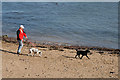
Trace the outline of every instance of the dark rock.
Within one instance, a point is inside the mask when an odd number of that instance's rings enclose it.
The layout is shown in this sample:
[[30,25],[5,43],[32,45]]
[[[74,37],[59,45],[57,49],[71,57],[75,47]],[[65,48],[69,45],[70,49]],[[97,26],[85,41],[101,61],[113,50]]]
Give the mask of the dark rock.
[[27,69],[26,67],[25,69]]
[[48,48],[45,46],[35,46],[37,47],[44,48]]
[[39,76],[37,73],[36,76]]
[[99,51],[101,52],[97,52],[100,53],[105,53],[103,51]]
[[59,49],[59,51],[65,51],[63,49]]
[[116,72],[110,72],[112,74]]
[[58,50],[58,47],[54,46],[50,46],[50,50]]
[[43,58],[48,58],[46,56]]

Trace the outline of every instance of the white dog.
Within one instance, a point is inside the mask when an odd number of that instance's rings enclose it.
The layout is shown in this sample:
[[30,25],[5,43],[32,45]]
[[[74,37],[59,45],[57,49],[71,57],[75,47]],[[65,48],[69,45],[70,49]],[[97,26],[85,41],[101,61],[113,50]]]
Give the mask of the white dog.
[[[42,54],[43,53],[39,50],[35,48],[30,48],[29,51],[28,57],[29,55],[34,56],[35,56],[37,53],[40,57]],[[34,55],[33,54],[34,52]]]

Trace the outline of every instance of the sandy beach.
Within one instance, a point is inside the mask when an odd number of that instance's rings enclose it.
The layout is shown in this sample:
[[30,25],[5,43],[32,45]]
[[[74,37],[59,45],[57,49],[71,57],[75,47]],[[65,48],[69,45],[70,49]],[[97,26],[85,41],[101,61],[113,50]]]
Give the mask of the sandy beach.
[[5,78],[118,78],[118,54],[108,54],[113,52],[111,51],[102,51],[102,53],[99,52],[99,50],[91,50],[89,51],[93,54],[92,55],[88,54],[88,56],[91,58],[89,59],[85,58],[87,57],[83,57],[83,59],[75,58],[76,52],[76,50],[74,49],[68,49],[62,48],[62,50],[54,50],[47,48],[35,47],[42,51],[42,53],[43,53],[41,57],[37,56],[31,57],[33,56],[27,56],[30,47],[29,47],[25,45],[22,49],[22,55],[19,55],[19,57],[16,53],[18,45],[17,43],[13,43],[4,41],[2,41],[2,47],[0,50],[2,53],[2,77]]
[[[0,62],[0,66],[0,74],[2,71],[2,78],[30,78],[52,78],[50,79],[57,78],[70,78],[75,79],[84,78],[88,79],[89,78],[101,78],[98,80],[102,80],[106,78],[111,79],[118,78],[118,74],[120,70],[118,69],[120,61],[118,61],[118,57],[120,57],[119,34],[118,25],[119,19],[118,21],[119,13],[120,3],[115,1],[110,2],[109,0],[103,1],[82,1],[84,0],[78,1],[65,0],[63,1],[30,1],[24,0],[19,2],[14,0],[7,1],[1,0],[1,5],[2,3],[1,10],[1,33],[0,40],[1,38],[0,45]],[[87,54],[90,59],[84,56],[81,60],[79,57],[75,58],[77,52],[77,48],[84,51],[88,50],[91,52]],[[34,48],[38,49],[42,52],[42,56],[28,56],[29,50],[30,48]],[[22,49],[22,54],[18,56],[17,51],[19,45],[17,39],[23,40],[24,45]]]

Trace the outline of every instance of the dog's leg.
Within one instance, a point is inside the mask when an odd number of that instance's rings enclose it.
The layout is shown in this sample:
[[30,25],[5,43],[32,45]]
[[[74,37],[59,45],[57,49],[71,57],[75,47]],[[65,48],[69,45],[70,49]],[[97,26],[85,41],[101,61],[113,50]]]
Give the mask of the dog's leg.
[[80,58],[80,55],[77,56]]
[[82,59],[83,55],[82,55],[80,59]]
[[33,57],[34,56],[33,53],[35,52],[31,52],[31,56]]
[[89,59],[90,59],[87,55],[85,56]]
[[76,59],[78,55],[76,55],[75,57]]
[[30,53],[28,53],[28,56],[30,56]]
[[38,55],[38,52],[34,52],[34,56],[33,54],[34,57],[37,53]]
[[38,50],[35,55],[37,54],[38,55],[39,54]]
[[29,49],[28,57],[29,56],[31,55],[32,57],[32,49]]
[[31,51],[29,49],[28,57],[30,55]]
[[31,56],[33,56],[33,52],[31,48],[30,50]]
[[42,54],[42,52],[40,52],[39,55],[40,57]]

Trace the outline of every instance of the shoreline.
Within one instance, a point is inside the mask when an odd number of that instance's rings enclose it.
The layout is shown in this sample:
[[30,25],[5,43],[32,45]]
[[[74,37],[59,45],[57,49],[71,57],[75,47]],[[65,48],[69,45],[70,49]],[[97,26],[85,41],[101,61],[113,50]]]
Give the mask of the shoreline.
[[[120,49],[108,48],[104,47],[92,46],[83,46],[73,45],[66,43],[51,42],[50,41],[48,42],[42,42],[34,40],[29,40],[31,41],[23,41],[25,46],[37,47],[46,48],[52,48],[56,50],[59,49],[57,50],[62,49],[86,49],[93,50],[106,51],[115,51],[120,52]],[[17,39],[13,37],[8,37],[8,35],[2,35],[2,38],[0,35],[1,40],[9,43],[16,43],[17,45]],[[31,42],[35,45],[34,46],[28,43]]]

